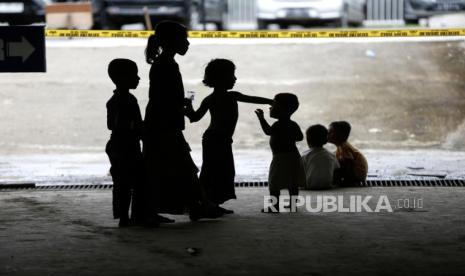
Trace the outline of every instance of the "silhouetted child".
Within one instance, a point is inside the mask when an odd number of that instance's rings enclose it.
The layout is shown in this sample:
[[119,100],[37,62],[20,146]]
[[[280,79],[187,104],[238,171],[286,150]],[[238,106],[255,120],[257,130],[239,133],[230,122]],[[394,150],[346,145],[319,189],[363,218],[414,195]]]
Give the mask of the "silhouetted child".
[[[232,149],[233,136],[238,118],[238,102],[242,102],[260,104],[271,104],[273,100],[265,98],[249,96],[233,91],[228,91],[234,87],[236,79],[234,63],[229,60],[223,59],[215,59],[210,61],[205,70],[203,83],[207,86],[213,88],[213,92],[203,100],[198,110],[194,111],[191,105],[188,108],[187,115],[192,123],[200,120],[209,110],[211,119],[209,126],[203,135],[203,162],[200,175],[200,182],[205,188],[207,198],[215,204],[219,205],[230,199],[236,199],[234,185],[235,171],[233,154]],[[233,211],[219,207],[226,214],[233,213]]]
[[270,195],[276,198],[277,202],[274,206],[275,211],[271,208],[262,210],[264,212],[279,212],[279,198],[281,189],[288,189],[290,197],[298,195],[298,187],[304,186],[305,180],[305,173],[302,164],[300,155],[296,146],[296,142],[303,140],[303,135],[298,124],[291,120],[291,115],[298,109],[299,103],[297,98],[294,94],[286,93],[280,93],[275,96],[273,103],[270,109],[270,117],[278,119],[271,127],[264,118],[263,110],[259,109],[255,111],[265,134],[270,136],[270,146],[273,154],[273,158],[270,167],[268,180]]
[[142,154],[140,144],[142,132],[142,120],[137,100],[128,90],[137,88],[140,79],[138,75],[138,69],[136,63],[127,59],[113,59],[108,66],[108,75],[116,86],[113,96],[109,100],[106,105],[107,109],[107,125],[109,130],[111,130],[111,137],[106,146],[106,152],[109,158],[111,165],[110,171],[113,181],[113,214],[115,219],[119,219],[119,226],[129,226],[129,210],[132,200],[132,218],[137,220],[141,213],[141,203],[138,198],[140,193],[139,189],[143,183],[144,179]]
[[306,182],[305,189],[314,190],[318,190],[331,189],[336,179],[337,171],[339,168],[339,163],[334,155],[323,147],[328,142],[328,130],[323,125],[317,124],[309,127],[306,132],[306,138],[309,150],[303,153],[302,158],[302,162],[304,167],[306,178]]
[[[146,134],[144,140],[144,158],[146,165],[146,171],[151,198],[150,202],[154,210],[159,213],[182,214],[189,212],[189,217],[193,222],[203,218],[216,218],[223,215],[222,211],[208,201],[202,188],[197,174],[198,169],[191,156],[191,149],[183,134],[185,126],[186,105],[190,104],[190,100],[186,100],[182,76],[175,57],[185,55],[189,49],[188,32],[186,27],[174,21],[163,21],[157,24],[154,35],[149,36],[146,49],[146,60],[151,66],[149,76],[150,80],[149,99],[146,109],[144,124]],[[167,218],[159,216],[161,222],[168,221]]]
[[331,143],[335,144],[337,148],[336,153],[336,157],[340,164],[341,169],[340,169],[343,186],[351,186],[358,182],[366,180],[368,169],[368,164],[366,159],[362,153],[347,141],[351,130],[351,125],[345,121],[337,121],[331,123],[329,127],[328,140]]

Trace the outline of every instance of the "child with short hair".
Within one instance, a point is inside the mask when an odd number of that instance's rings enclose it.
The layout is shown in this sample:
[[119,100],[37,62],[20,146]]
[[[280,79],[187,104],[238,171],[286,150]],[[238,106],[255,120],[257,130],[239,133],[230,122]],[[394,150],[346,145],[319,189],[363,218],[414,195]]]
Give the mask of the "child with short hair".
[[281,189],[288,189],[291,200],[291,208],[292,206],[292,197],[298,195],[298,187],[304,186],[305,180],[305,173],[302,164],[299,152],[296,146],[296,142],[303,140],[303,135],[300,128],[297,123],[291,120],[291,115],[298,109],[299,103],[296,95],[289,93],[280,93],[275,96],[273,103],[270,109],[270,117],[278,119],[271,127],[265,120],[263,110],[259,109],[255,111],[261,126],[265,134],[270,136],[270,146],[272,151],[273,157],[270,167],[268,180],[270,195],[277,200],[273,207],[261,210],[264,212],[279,212],[279,198]]
[[324,148],[324,146],[328,140],[328,130],[323,125],[317,124],[309,127],[306,132],[306,138],[309,150],[303,153],[302,158],[302,162],[304,166],[306,177],[306,184],[304,188],[310,190],[323,190],[332,188],[336,178],[337,173],[336,173],[339,168],[339,163],[334,155]]
[[218,207],[225,214],[232,214],[233,210],[228,210],[218,206],[228,200],[236,198],[234,185],[235,171],[234,161],[232,149],[233,136],[238,118],[238,102],[252,103],[257,104],[271,104],[273,100],[265,98],[245,95],[235,91],[229,91],[233,88],[236,81],[235,72],[235,66],[232,61],[225,59],[213,59],[206,65],[203,83],[207,86],[213,88],[213,92],[205,98],[203,100],[198,110],[194,111],[192,105],[188,105],[186,115],[192,123],[198,121],[209,111],[211,119],[209,126],[203,135],[202,146],[203,161],[200,176],[200,182],[205,189],[207,198]]
[[348,138],[351,130],[351,125],[345,121],[335,121],[330,124],[328,134],[328,141],[337,146],[336,157],[340,164],[341,169],[340,169],[342,181],[341,184],[344,186],[351,186],[358,182],[365,181],[368,173],[368,164],[365,156],[348,142]]
[[139,199],[140,194],[139,190],[144,181],[143,162],[140,144],[142,136],[142,118],[137,100],[128,90],[137,88],[140,79],[136,63],[128,59],[124,59],[119,58],[111,61],[108,66],[108,75],[116,86],[113,96],[109,100],[106,105],[107,111],[107,127],[111,132],[111,136],[106,146],[106,152],[109,158],[111,165],[110,171],[113,181],[113,215],[115,219],[119,219],[119,227],[129,226],[130,222],[129,217],[129,209],[132,201],[132,210],[131,219],[141,219],[142,213],[142,203]]

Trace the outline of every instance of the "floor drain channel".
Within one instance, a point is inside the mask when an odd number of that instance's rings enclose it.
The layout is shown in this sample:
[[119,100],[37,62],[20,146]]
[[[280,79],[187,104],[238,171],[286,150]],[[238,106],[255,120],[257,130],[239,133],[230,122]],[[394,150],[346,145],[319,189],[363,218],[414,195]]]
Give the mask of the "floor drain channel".
[[[358,183],[353,186],[360,187],[465,187],[465,180],[453,179],[439,179],[437,180],[367,180],[367,181]],[[40,190],[93,190],[110,189],[114,186],[110,183],[100,184],[68,184],[46,185],[37,185],[31,181],[27,183],[0,183],[0,190],[16,190],[20,189],[25,190],[31,189]],[[268,187],[268,181],[252,181],[250,182],[236,182],[234,187],[249,188]]]
[[436,180],[368,180],[364,182],[360,182],[357,186],[364,187],[409,187],[415,186],[420,187],[465,187],[465,180],[441,179]]

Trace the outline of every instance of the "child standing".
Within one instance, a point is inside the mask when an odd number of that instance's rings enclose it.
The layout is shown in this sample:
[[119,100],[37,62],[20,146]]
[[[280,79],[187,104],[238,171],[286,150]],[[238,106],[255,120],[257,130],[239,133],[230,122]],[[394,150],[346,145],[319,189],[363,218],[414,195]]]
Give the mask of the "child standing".
[[[271,127],[265,120],[263,110],[257,109],[255,112],[260,122],[262,128],[265,134],[270,136],[270,146],[273,154],[273,158],[270,167],[268,180],[270,195],[276,198],[279,204],[280,189],[288,189],[290,197],[298,195],[298,187],[304,185],[305,181],[305,173],[301,161],[300,155],[296,146],[296,142],[303,140],[303,135],[298,124],[291,120],[291,115],[298,109],[299,103],[297,98],[294,94],[286,93],[280,93],[275,96],[273,103],[270,109],[270,117],[278,119]],[[274,209],[262,210],[264,212],[279,212],[279,205],[275,205]]]
[[128,90],[137,88],[140,79],[138,75],[138,69],[136,63],[127,59],[113,59],[108,66],[108,75],[116,86],[113,96],[109,100],[106,105],[107,109],[107,126],[111,133],[111,137],[106,146],[106,152],[109,158],[111,165],[110,171],[113,181],[113,215],[115,219],[119,219],[119,227],[129,226],[129,209],[132,201],[132,219],[139,219],[142,213],[139,197],[140,195],[140,189],[143,184],[144,179],[142,155],[140,145],[142,130],[142,120],[137,100]]
[[[234,63],[229,60],[223,59],[215,59],[210,61],[205,70],[203,83],[207,86],[213,88],[213,92],[204,99],[197,111],[193,110],[192,105],[188,106],[187,115],[191,122],[199,121],[209,110],[211,118],[210,124],[203,136],[202,144],[203,162],[200,175],[200,182],[204,186],[207,197],[210,201],[219,206],[228,200],[236,198],[234,186],[235,170],[232,148],[233,136],[238,118],[238,102],[242,102],[260,104],[271,104],[273,100],[265,98],[249,96],[233,91],[228,91],[234,87],[236,79]],[[226,214],[234,213],[233,211],[219,207],[222,212]]]
[[302,156],[302,162],[304,166],[306,178],[306,182],[305,189],[314,190],[319,190],[330,189],[332,188],[336,178],[336,173],[339,168],[339,164],[334,154],[331,153],[323,147],[328,142],[328,130],[323,125],[317,124],[309,127],[306,132],[306,137],[309,148]]
[[[185,127],[185,108],[189,101],[185,99],[183,80],[178,64],[175,59],[176,56],[184,56],[189,48],[188,33],[186,27],[176,22],[170,21],[162,21],[155,27],[155,33],[149,37],[146,49],[146,60],[151,66],[149,76],[150,80],[149,99],[146,109],[144,124],[145,131],[144,144],[144,158],[149,189],[150,198],[149,202],[154,211],[158,213],[183,214],[188,210],[190,219],[194,221],[203,218],[216,218],[224,214],[207,201],[197,175],[198,169],[191,156],[191,149],[183,134]],[[173,222],[168,218],[156,216],[162,222]]]
[[342,186],[351,186],[356,182],[365,181],[368,173],[368,164],[366,159],[362,153],[347,141],[351,130],[351,125],[345,121],[337,121],[331,123],[329,127],[328,139],[330,143],[332,143],[337,146],[336,157],[340,164],[341,170]]

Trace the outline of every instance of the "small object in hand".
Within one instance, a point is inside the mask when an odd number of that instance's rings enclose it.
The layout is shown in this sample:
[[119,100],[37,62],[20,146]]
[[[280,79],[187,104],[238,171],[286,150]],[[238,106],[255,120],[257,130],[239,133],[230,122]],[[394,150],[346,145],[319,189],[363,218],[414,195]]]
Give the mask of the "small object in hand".
[[192,247],[188,247],[187,249],[186,247],[186,251],[191,255],[194,256],[199,254],[200,253],[200,249]]
[[194,101],[195,97],[195,91],[187,91],[186,94],[186,98],[191,99],[189,100]]

